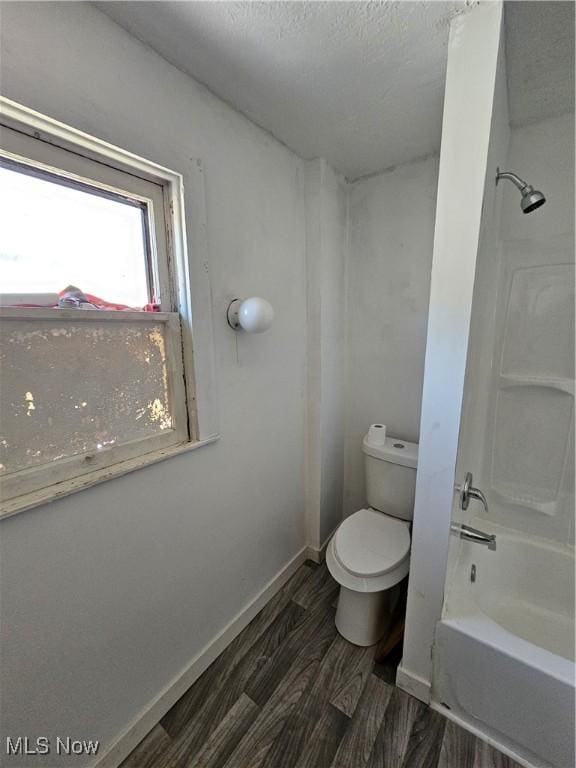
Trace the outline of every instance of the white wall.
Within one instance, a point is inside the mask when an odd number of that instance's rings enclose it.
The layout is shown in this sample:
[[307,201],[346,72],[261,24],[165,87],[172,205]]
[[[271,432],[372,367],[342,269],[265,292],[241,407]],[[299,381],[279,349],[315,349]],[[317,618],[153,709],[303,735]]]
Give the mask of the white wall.
[[539,244],[574,235],[574,111],[563,115],[512,129],[507,160],[507,165],[534,186],[545,193],[547,203],[536,212],[526,215],[522,213],[517,199],[511,186],[504,196],[500,237],[505,242],[530,240]]
[[347,241],[347,189],[344,179],[338,176],[324,160],[313,160],[306,164],[308,346],[308,393],[306,465],[306,497],[307,539],[309,544],[319,549],[341,521],[344,465],[345,364],[345,260]]
[[[474,485],[486,490],[482,470],[483,458],[487,441],[488,416],[491,405],[491,385],[494,367],[494,343],[502,251],[500,232],[503,196],[506,191],[505,185],[495,185],[495,168],[507,166],[510,135],[506,63],[505,56],[500,52],[497,67],[484,196],[480,226],[480,233],[474,280],[464,388],[461,415],[455,477],[455,483],[462,483],[467,472],[473,472]],[[460,582],[458,575],[453,575],[461,549],[467,543],[452,535],[449,541],[449,551],[445,585],[452,583],[457,589]],[[457,502],[452,507],[452,519],[454,523],[474,524],[471,519],[478,513],[483,514],[479,502],[473,502],[465,512]],[[448,598],[445,592],[444,610]]]
[[418,441],[434,228],[438,164],[437,157],[404,165],[385,173],[357,182],[351,186],[349,208],[350,239],[347,260],[347,372],[344,512],[348,515],[365,505],[364,475],[361,441],[370,423],[381,422],[387,425],[389,434],[411,441]]
[[[482,212],[493,212],[495,191],[493,165],[489,160],[489,151],[498,149],[494,157],[501,157],[501,148],[489,143],[502,133],[492,131],[493,109],[499,62],[502,58],[501,41],[502,3],[489,3],[475,7],[466,15],[455,18],[451,23],[438,186],[438,192],[420,436],[420,445],[403,658],[396,681],[407,691],[424,700],[429,699],[434,631],[442,609],[452,508],[455,497],[455,475],[476,261],[480,242]],[[493,120],[502,120],[502,115],[497,112]],[[498,77],[504,81],[502,68]]]
[[[304,545],[304,496],[303,465],[306,346],[305,227],[303,164],[296,156],[130,36],[89,4],[13,3],[2,5],[1,67],[3,95],[182,173],[188,183],[191,158],[202,158],[205,164],[209,248],[211,263],[221,441],[2,522],[2,734],[63,735],[99,739],[106,746],[154,697]],[[272,330],[263,336],[238,336],[226,326],[225,310],[230,297],[256,294],[271,300],[277,314]],[[188,219],[196,201],[187,190]],[[203,317],[197,317],[197,331],[202,332]]]

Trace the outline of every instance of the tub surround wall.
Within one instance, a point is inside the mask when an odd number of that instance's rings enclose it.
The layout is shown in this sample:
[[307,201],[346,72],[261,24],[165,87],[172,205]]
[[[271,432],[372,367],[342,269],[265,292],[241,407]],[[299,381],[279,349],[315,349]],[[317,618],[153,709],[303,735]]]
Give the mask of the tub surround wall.
[[[522,214],[514,188],[503,194],[500,274],[498,284],[496,332],[492,341],[495,371],[490,381],[490,399],[492,406],[487,426],[488,438],[484,447],[482,482],[490,502],[490,518],[499,524],[526,534],[574,544],[574,446],[573,441],[574,389],[574,117],[571,113],[512,130],[507,165],[525,176],[537,188],[543,190],[547,200],[545,205],[529,215]],[[522,464],[517,462],[519,444],[522,448]]]
[[347,516],[366,504],[365,498],[362,439],[370,423],[381,421],[387,425],[389,434],[414,442],[418,441],[434,229],[438,166],[436,157],[399,166],[388,172],[356,182],[350,187],[349,218],[350,237],[347,258],[347,361],[344,512]]
[[[483,223],[488,247],[480,248],[475,284],[467,378],[474,386],[467,386],[460,442],[458,480],[467,467],[475,471],[475,483],[486,492],[489,512],[472,503],[467,513],[455,509],[454,518],[497,534],[495,553],[452,537],[442,619],[437,625],[434,650],[433,702],[451,707],[445,714],[478,731],[526,764],[559,768],[574,764],[574,469],[573,444],[565,435],[573,432],[573,393],[556,387],[573,384],[574,375],[573,330],[574,250],[573,113],[512,130],[502,166],[515,169],[546,194],[547,205],[526,216],[521,212],[517,190],[502,185],[497,194],[495,217],[485,204]],[[515,461],[519,454],[528,470],[517,475]],[[548,492],[550,500],[539,507],[533,496]],[[501,488],[497,481],[507,471],[510,485]],[[512,450],[508,441],[517,440],[522,429],[521,446]],[[564,408],[564,419],[553,418],[557,407]],[[472,562],[476,570],[476,583],[469,582]],[[489,703],[483,692],[487,689],[493,692]],[[556,497],[551,477],[558,480]],[[509,409],[516,417],[510,423]]]
[[[488,497],[490,520],[523,533],[563,542],[574,542],[573,475],[573,444],[562,439],[570,428],[571,395],[546,387],[531,387],[529,409],[525,401],[531,366],[540,364],[534,378],[566,378],[568,385],[574,378],[573,333],[574,321],[569,308],[573,301],[574,221],[573,145],[574,117],[572,113],[509,131],[506,120],[499,121],[509,135],[503,157],[490,159],[491,165],[515,169],[546,194],[547,204],[529,215],[522,214],[517,191],[506,183],[498,186],[495,211],[490,215],[485,206],[483,229],[487,235],[477,261],[470,339],[471,353],[468,358],[466,380],[475,384],[465,390],[462,435],[475,435],[473,440],[461,440],[458,473],[460,480],[468,469],[474,472],[474,481]],[[513,502],[513,491],[528,497],[539,489],[522,487],[522,483],[499,489],[499,477],[514,467],[513,456],[520,452],[509,447],[509,438],[518,439],[516,428],[528,429],[522,441],[522,453],[529,459],[531,438],[545,447],[545,453],[535,460],[528,474],[537,482],[550,485],[550,472],[565,465],[556,502],[539,509],[537,504]],[[545,398],[566,410],[567,416],[551,431]],[[510,300],[518,302],[514,317],[507,317]],[[511,408],[516,409],[514,423],[506,423]],[[472,503],[467,514],[472,516],[481,509]],[[545,308],[555,305],[554,321]],[[465,520],[466,513],[458,511],[458,520]],[[496,429],[499,423],[505,424],[505,433]],[[528,354],[532,337],[537,345]],[[545,461],[555,451],[550,467]],[[502,106],[499,111],[505,118],[507,113]],[[537,316],[529,309],[539,307]],[[548,367],[542,368],[542,354]],[[517,301],[520,290],[526,293]],[[495,404],[500,397],[498,414]],[[548,333],[542,343],[541,333]],[[549,322],[556,322],[550,331]]]

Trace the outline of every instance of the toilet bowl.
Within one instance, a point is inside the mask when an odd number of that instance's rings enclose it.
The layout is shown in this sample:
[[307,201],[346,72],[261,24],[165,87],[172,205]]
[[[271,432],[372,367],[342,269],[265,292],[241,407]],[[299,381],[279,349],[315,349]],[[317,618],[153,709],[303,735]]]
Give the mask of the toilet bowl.
[[384,445],[374,445],[367,434],[362,444],[365,458],[367,497],[370,507],[359,510],[343,521],[329,542],[326,553],[327,566],[332,576],[341,585],[336,615],[336,627],[342,636],[356,645],[369,646],[381,640],[389,628],[397,601],[400,595],[400,583],[408,575],[410,558],[410,523],[413,513],[418,444],[388,437]]

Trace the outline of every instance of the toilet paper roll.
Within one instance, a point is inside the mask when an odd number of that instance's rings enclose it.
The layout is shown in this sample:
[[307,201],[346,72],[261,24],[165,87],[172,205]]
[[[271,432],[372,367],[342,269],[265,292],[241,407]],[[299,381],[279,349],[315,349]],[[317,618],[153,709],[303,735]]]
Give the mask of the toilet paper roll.
[[386,437],[386,426],[382,424],[372,424],[369,428],[368,434],[368,438],[370,442],[374,445],[382,446],[385,445]]

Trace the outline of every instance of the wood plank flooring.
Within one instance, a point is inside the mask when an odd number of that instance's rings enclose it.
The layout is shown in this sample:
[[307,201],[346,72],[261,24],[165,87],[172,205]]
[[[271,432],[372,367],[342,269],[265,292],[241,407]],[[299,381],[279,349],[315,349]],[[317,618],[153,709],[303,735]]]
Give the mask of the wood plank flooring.
[[394,686],[399,650],[381,664],[374,663],[375,649],[352,646],[337,634],[334,624],[335,605],[338,589],[324,565],[305,564],[158,723],[124,762],[120,768],[520,768],[516,763]]

